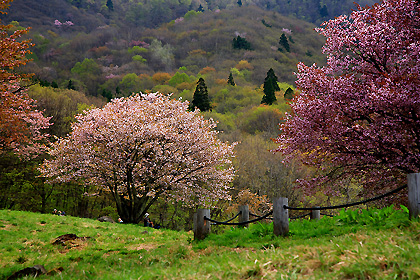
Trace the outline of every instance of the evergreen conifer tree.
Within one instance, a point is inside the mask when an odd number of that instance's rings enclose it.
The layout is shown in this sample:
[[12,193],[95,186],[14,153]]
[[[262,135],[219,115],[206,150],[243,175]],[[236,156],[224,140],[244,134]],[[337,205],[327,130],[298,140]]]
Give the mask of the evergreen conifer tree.
[[197,108],[201,111],[208,111],[211,109],[210,102],[209,100],[207,87],[203,78],[200,78],[197,83],[197,85],[194,93],[192,102],[190,104],[189,109],[191,110],[195,110],[193,109]]
[[67,86],[67,89],[76,90],[75,86],[74,85],[72,80],[70,79]]
[[270,68],[264,81],[263,89],[264,93],[264,95],[262,99],[261,104],[265,104],[270,105],[274,103],[277,99],[275,93],[275,92],[280,90],[280,89],[277,82],[277,78],[272,68]]
[[114,9],[113,3],[112,0],[107,0],[106,5],[108,7],[109,11],[113,11]]
[[284,98],[288,100],[289,100],[293,99],[294,93],[293,89],[289,87],[285,92],[284,94]]
[[[290,52],[290,46],[287,38],[285,34],[283,33],[280,38],[279,42],[280,46],[284,48],[287,52]],[[281,50],[281,48],[278,49]]]
[[230,74],[227,81],[228,84],[234,86],[236,85],[234,81],[232,73],[230,73]]

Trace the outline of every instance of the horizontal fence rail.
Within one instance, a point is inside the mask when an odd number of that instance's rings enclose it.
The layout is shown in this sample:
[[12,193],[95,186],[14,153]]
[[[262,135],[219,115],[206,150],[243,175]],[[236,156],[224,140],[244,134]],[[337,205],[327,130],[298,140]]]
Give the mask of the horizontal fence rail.
[[407,184],[388,192],[378,196],[364,200],[357,202],[339,205],[332,206],[316,207],[291,207],[286,205],[282,206],[286,209],[291,210],[311,210],[309,211],[316,210],[327,210],[344,208],[358,205],[381,199],[388,196],[396,193],[407,187]]
[[273,211],[268,212],[270,213],[265,214],[265,215],[255,219],[243,222],[223,222],[214,220],[207,217],[204,217],[204,219],[213,223],[217,225],[244,225],[258,221],[265,219],[269,216],[273,214]]
[[[380,195],[367,199],[356,202],[332,206],[316,207],[294,207],[288,206],[288,199],[283,197],[274,198],[273,203],[273,210],[261,216],[249,212],[248,206],[244,205],[240,206],[239,211],[235,216],[225,221],[218,221],[210,218],[210,209],[198,209],[198,211],[194,217],[194,239],[204,239],[206,235],[210,232],[210,225],[225,225],[246,226],[251,223],[267,219],[273,220],[273,226],[274,234],[278,236],[279,235],[287,236],[289,231],[289,220],[304,218],[309,215],[311,220],[319,220],[321,215],[326,216],[333,217],[335,216],[324,213],[321,213],[320,210],[330,210],[350,207],[370,202],[381,199],[396,193],[408,187],[409,212],[410,218],[420,216],[420,172],[407,175],[408,183],[395,189]],[[288,210],[305,211],[309,211],[311,212],[299,216],[289,217]],[[233,220],[239,217],[239,222],[230,222]],[[249,220],[249,216],[257,217],[255,219]]]

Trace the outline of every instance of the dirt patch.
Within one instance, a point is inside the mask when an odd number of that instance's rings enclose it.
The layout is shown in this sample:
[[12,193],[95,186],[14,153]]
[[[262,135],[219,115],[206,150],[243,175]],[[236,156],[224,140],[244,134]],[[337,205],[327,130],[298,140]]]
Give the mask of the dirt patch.
[[87,240],[91,239],[89,238],[91,237],[79,237],[74,234],[66,234],[56,238],[52,243],[52,244],[57,245],[61,245],[62,249],[63,248],[60,252],[61,253],[66,253],[71,250],[74,249],[81,250],[87,246]]
[[137,244],[132,247],[131,250],[143,250],[143,249],[147,251],[154,249],[158,247],[158,244],[152,243],[144,243],[142,244]]
[[4,224],[6,225],[3,225],[0,229],[8,231],[13,225],[9,224]]

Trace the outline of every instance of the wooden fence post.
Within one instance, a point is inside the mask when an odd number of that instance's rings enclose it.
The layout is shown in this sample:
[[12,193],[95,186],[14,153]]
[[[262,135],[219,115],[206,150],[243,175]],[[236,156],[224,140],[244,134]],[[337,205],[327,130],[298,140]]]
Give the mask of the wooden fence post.
[[194,214],[194,219],[193,217],[194,223],[194,228],[193,226],[194,232],[194,240],[203,240],[210,232],[210,221],[205,220],[204,217],[210,218],[210,209],[198,209],[196,214]]
[[320,210],[311,210],[310,217],[311,220],[319,220],[320,218]]
[[407,175],[408,195],[408,201],[409,215],[410,219],[415,218],[417,218],[420,214],[420,173],[412,173]]
[[280,197],[278,198],[274,198],[273,203],[273,229],[274,235],[279,236],[279,235],[286,236],[288,235],[289,231],[289,221],[288,210],[283,207],[284,205],[288,206],[288,198]]
[[[240,207],[239,205],[238,211],[242,213],[239,216],[239,222],[248,222],[249,220],[249,206],[247,205],[241,205]],[[249,223],[239,226],[242,227],[249,227]]]

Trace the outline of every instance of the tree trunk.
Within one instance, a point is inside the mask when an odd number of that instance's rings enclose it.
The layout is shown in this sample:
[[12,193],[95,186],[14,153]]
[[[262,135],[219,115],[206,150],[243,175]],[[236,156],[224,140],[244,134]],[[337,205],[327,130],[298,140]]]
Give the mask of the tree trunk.
[[131,201],[127,199],[122,195],[118,195],[118,199],[116,199],[117,209],[120,218],[126,223],[130,223],[137,224],[142,221],[145,214],[150,207],[150,202],[156,198],[144,196],[140,198],[136,197]]

